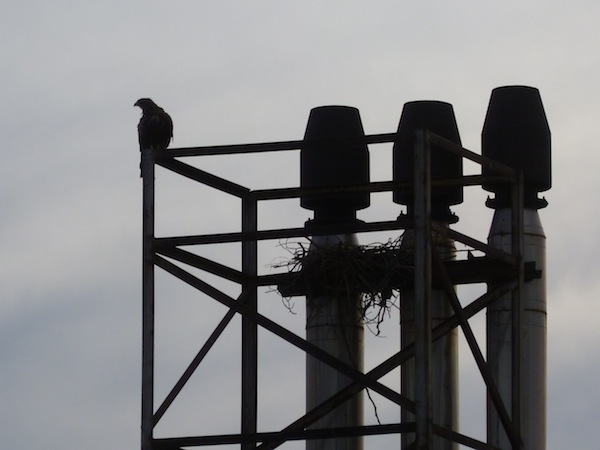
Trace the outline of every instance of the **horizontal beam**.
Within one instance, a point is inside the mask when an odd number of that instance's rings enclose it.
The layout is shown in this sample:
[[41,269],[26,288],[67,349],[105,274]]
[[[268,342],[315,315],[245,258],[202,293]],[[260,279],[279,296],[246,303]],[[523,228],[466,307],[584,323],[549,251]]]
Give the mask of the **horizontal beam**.
[[[304,196],[320,196],[327,197],[339,193],[378,192],[385,192],[397,190],[409,190],[413,188],[412,181],[401,182],[399,181],[381,181],[365,184],[347,185],[320,187],[294,187],[252,190],[248,195],[257,200],[272,200],[298,198]],[[497,176],[471,175],[468,175],[456,178],[448,178],[432,180],[431,187],[470,186],[480,185],[484,183],[509,183],[512,181],[509,177],[501,175]]]
[[[410,432],[414,431],[414,423],[399,424],[372,425],[351,427],[305,430],[301,430],[286,436],[288,441],[319,439],[361,436],[369,436],[385,434]],[[230,434],[203,436],[172,438],[153,439],[157,450],[177,450],[181,447],[186,447],[214,445],[231,445],[240,444],[246,440],[266,443],[279,436],[279,432],[262,432],[248,437],[241,434]]]
[[[174,158],[197,156],[205,156],[258,153],[281,151],[299,150],[308,142],[303,140],[240,144],[175,148],[157,154],[157,163],[163,163]],[[428,136],[431,144],[441,148],[446,151],[456,154],[486,168],[500,176],[507,177],[508,182],[517,182],[517,170],[473,152],[451,141],[429,131]],[[366,135],[362,140],[367,144],[375,144],[392,143],[397,140],[398,133],[383,133],[379,134]]]
[[229,243],[256,240],[272,240],[303,237],[308,239],[310,236],[349,233],[354,233],[384,231],[411,228],[414,221],[407,219],[401,218],[397,220],[391,221],[368,222],[370,223],[359,222],[333,226],[311,226],[309,230],[304,227],[278,229],[272,230],[260,230],[254,233],[248,233],[238,232],[168,237],[155,238],[154,244],[159,251],[163,246],[175,246],[198,245],[218,243]]
[[[226,145],[209,146],[178,148],[174,148],[170,149],[165,152],[169,157],[178,158],[176,157],[206,156],[268,152],[298,150],[308,141],[300,140],[293,140],[287,141]],[[393,142],[398,134],[394,133],[386,133],[384,134],[376,134],[365,136],[364,141],[368,144],[375,144]]]
[[[414,432],[416,425],[412,422],[401,423],[338,428],[301,430],[287,435],[286,441],[291,441],[361,436],[373,436],[387,434],[398,434]],[[262,432],[248,438],[241,434],[229,434],[172,438],[160,438],[154,440],[156,450],[178,450],[182,447],[190,447],[240,444],[246,440],[267,443],[280,435],[278,432]],[[451,431],[439,426],[433,425],[434,433],[470,448],[484,450],[501,450],[488,444],[461,434]]]
[[[450,261],[445,261],[444,266],[453,285],[458,285],[495,282],[499,279],[505,279],[511,276],[516,276],[517,271],[515,267],[503,261],[488,257],[478,257],[474,259]],[[308,284],[314,285],[314,280],[309,283],[304,279],[302,270],[295,272],[275,274],[259,276],[257,282],[258,286],[276,286],[280,294],[284,297],[305,296]],[[411,289],[413,285],[413,267],[408,267],[402,272],[398,271],[393,278],[389,278],[388,283],[383,283],[381,279],[371,279],[361,278],[364,284],[353,286],[359,291],[371,293],[373,286],[395,290]],[[525,266],[525,277],[526,281],[540,277],[541,273],[535,266],[534,262],[527,262]],[[443,285],[442,281],[434,273],[433,286],[437,287]]]

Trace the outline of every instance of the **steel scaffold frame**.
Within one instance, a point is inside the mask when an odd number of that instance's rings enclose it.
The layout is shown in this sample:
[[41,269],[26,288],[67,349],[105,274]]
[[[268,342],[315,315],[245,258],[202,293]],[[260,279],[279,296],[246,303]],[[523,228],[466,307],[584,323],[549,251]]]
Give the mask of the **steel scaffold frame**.
[[[414,343],[401,350],[365,374],[342,362],[258,312],[258,286],[277,285],[297,295],[293,274],[257,275],[258,240],[308,236],[304,228],[258,230],[257,211],[259,201],[296,198],[303,194],[323,195],[340,190],[382,192],[409,186],[405,183],[379,182],[354,187],[311,189],[292,188],[252,190],[180,161],[188,157],[296,150],[302,146],[302,141],[175,149],[159,152],[150,149],[142,150],[143,200],[143,250],[142,377],[141,450],[161,450],[220,444],[239,444],[242,449],[273,449],[290,440],[412,432],[416,433],[418,449],[429,449],[434,434],[475,449],[493,449],[492,445],[431,423],[431,343],[456,327],[461,327],[492,401],[515,450],[521,448],[518,419],[520,363],[520,299],[525,277],[536,277],[535,269],[522,261],[523,243],[523,184],[520,174],[508,167],[483,157],[422,129],[415,134],[414,169],[415,218],[353,224],[322,230],[323,234],[398,230],[415,228],[414,285],[416,301],[417,335]],[[154,438],[154,428],[236,314],[242,316],[242,397],[240,434],[161,438]],[[257,369],[257,327],[262,327],[353,379],[353,383],[281,430],[269,432],[257,432]],[[228,310],[165,398],[155,411],[154,386],[154,338],[155,266],[226,306]],[[155,237],[155,165],[240,199],[242,204],[240,232],[185,236]],[[492,179],[512,185],[512,209],[513,251],[509,254],[448,228],[436,226],[430,216],[432,185],[479,185]],[[513,385],[512,412],[506,410],[468,320],[507,292],[513,292]],[[415,422],[331,429],[307,430],[308,426],[366,387],[415,414]],[[472,161],[490,170],[494,175],[473,175],[451,180],[430,180],[429,157],[432,145]],[[241,272],[185,250],[185,246],[232,242],[242,243]],[[471,261],[442,262],[431,242],[432,231],[449,237],[486,254]],[[414,401],[380,383],[379,379],[415,356],[417,384]],[[431,327],[430,302],[433,277],[441,283],[452,305],[454,315],[435,327]],[[172,260],[240,284],[242,288],[239,298],[233,298],[168,260]],[[462,308],[452,285],[487,281],[493,278],[495,287]],[[368,144],[395,142],[396,133],[365,136]],[[310,235],[320,232],[311,229]]]

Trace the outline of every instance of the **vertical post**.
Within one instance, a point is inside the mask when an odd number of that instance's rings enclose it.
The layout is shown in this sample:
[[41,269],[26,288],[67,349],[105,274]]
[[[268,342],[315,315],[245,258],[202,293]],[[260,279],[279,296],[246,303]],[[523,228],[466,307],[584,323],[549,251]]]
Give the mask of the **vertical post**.
[[[242,441],[242,450],[248,450],[256,448],[257,417],[257,324],[252,319],[242,316],[242,393],[241,423]],[[241,298],[245,306],[255,311],[257,310],[257,287],[256,283],[257,269],[257,242],[256,238],[257,224],[257,201],[249,194],[242,199],[242,231],[245,235],[242,245],[242,272],[247,277],[242,286],[242,294]]]
[[431,190],[429,165],[430,155],[427,132],[419,129],[415,134],[415,149],[414,153],[415,231],[414,275],[415,291],[415,401],[416,423],[416,450],[428,450],[432,448],[432,443],[431,366],[431,255],[431,203],[430,194]]
[[[456,328],[431,343],[431,403],[433,424],[458,432],[458,330]],[[403,289],[400,294],[401,326],[401,344],[403,350],[414,345],[415,339],[415,293],[413,289]],[[452,304],[447,291],[439,286],[432,286],[431,297],[431,327],[434,328],[449,319],[453,314]],[[433,231],[431,237],[431,251],[438,254],[441,263],[456,259],[455,241]],[[401,364],[401,393],[414,401],[415,383],[415,360],[411,358]],[[433,435],[432,450],[458,450],[458,444],[444,437]],[[406,230],[402,236],[401,249],[414,255],[414,230]],[[415,433],[403,433],[401,449],[414,449]],[[401,412],[402,422],[415,422],[415,414],[402,407]],[[447,223],[437,220],[436,224],[441,227],[448,227]]]
[[[413,152],[422,150],[430,137],[422,137],[423,142],[416,143],[414,134],[420,130],[428,130],[428,136],[438,136],[457,145],[461,142],[452,105],[445,102],[427,100],[408,102],[404,104],[393,149],[393,178],[395,182],[411,183],[410,187],[396,189],[393,193],[393,201],[407,206],[406,216],[415,221],[415,186],[425,189],[424,179],[427,172],[431,184],[438,180],[456,179],[463,176],[462,157],[444,150],[443,145],[432,145],[426,165],[416,168]],[[458,431],[458,330],[454,329],[431,344],[431,419],[433,424],[454,431]],[[451,212],[450,207],[463,202],[463,185],[434,186],[428,189],[429,205],[423,206],[427,199],[422,195],[418,197],[421,208],[421,218],[440,227],[447,227],[459,219]],[[417,298],[413,287],[400,290],[401,325],[401,348],[405,349],[414,345],[416,333],[415,303],[423,300],[422,296]],[[434,327],[445,321],[453,315],[450,299],[447,292],[437,286],[432,286],[429,302],[430,327]],[[421,237],[429,236],[429,251],[436,253],[445,261],[457,258],[454,241],[443,234],[428,231]],[[401,393],[415,400],[415,358],[401,364]],[[415,242],[415,228],[404,231],[399,249],[414,256]],[[433,436],[431,450],[457,450],[459,445],[446,437]],[[414,449],[416,433],[403,433],[401,449]],[[407,423],[416,421],[414,413],[402,407],[401,421]],[[419,169],[421,173],[420,181],[415,183],[415,173]],[[422,270],[421,266],[416,266],[417,270]]]
[[154,230],[155,222],[154,218],[155,194],[155,154],[153,149],[142,149],[141,154],[141,166],[143,181],[143,233],[142,302],[142,394],[141,417],[141,450],[152,450],[153,445],[154,364]]
[[512,295],[511,316],[512,374],[512,390],[511,394],[512,408],[511,414],[516,435],[520,438],[512,440],[512,450],[520,450],[522,446],[521,436],[522,432],[521,408],[522,404],[521,399],[522,372],[521,368],[522,356],[523,327],[522,320],[524,304],[524,264],[523,257],[524,247],[523,232],[524,222],[523,213],[524,209],[523,186],[523,173],[518,173],[518,182],[514,184],[511,191],[512,203],[511,223],[512,253],[517,259],[518,267],[516,285]]

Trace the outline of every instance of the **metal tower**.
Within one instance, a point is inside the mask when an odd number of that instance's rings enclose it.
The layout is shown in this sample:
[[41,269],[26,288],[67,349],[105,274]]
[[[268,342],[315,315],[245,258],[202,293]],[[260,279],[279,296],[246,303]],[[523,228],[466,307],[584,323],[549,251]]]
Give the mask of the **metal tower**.
[[[362,436],[397,434],[411,436],[410,442],[403,439],[403,448],[428,449],[451,448],[543,450],[539,435],[545,436],[545,383],[530,395],[529,388],[545,375],[545,319],[544,277],[543,232],[536,210],[541,206],[536,193],[550,188],[550,179],[532,182],[527,162],[521,164],[519,155],[528,152],[528,143],[521,143],[524,129],[544,129],[543,122],[519,127],[507,122],[506,104],[498,115],[491,101],[484,131],[484,155],[480,155],[463,148],[460,143],[424,128],[365,136],[360,125],[358,133],[315,131],[308,126],[304,140],[164,150],[142,149],[143,199],[143,316],[141,450],[172,450],[225,444],[239,449],[274,449],[290,441],[309,441],[308,449],[362,448]],[[383,231],[397,236],[406,231],[412,236],[410,246],[400,246],[392,256],[409,262],[383,280],[382,273],[370,272],[366,284],[406,294],[411,298],[411,338],[399,345],[396,353],[365,372],[360,362],[361,344],[360,331],[352,334],[350,357],[334,350],[340,346],[327,337],[341,328],[356,330],[360,323],[349,320],[335,324],[323,321],[336,307],[337,295],[349,296],[359,303],[366,287],[356,284],[343,293],[331,293],[315,279],[306,278],[304,271],[259,276],[257,262],[260,242],[288,238],[310,238],[318,248],[342,244],[358,248],[355,236]],[[157,437],[154,429],[194,374],[236,315],[241,318],[241,393],[239,433]],[[156,267],[228,308],[206,342],[198,342],[198,352],[164,398],[155,398],[155,273]],[[155,223],[155,170],[157,166],[240,200],[239,231],[175,236],[156,236]],[[258,328],[264,329],[307,354],[307,411],[281,429],[258,429]],[[433,393],[439,390],[434,371],[438,365],[451,366],[455,361],[439,357],[436,345],[447,340],[461,329],[487,390],[488,435],[487,442],[461,433],[452,408],[440,415]],[[301,187],[254,190],[207,172],[188,162],[212,155],[227,155],[229,159],[245,153],[299,151],[304,165]],[[489,205],[497,209],[488,244],[452,229],[452,220],[439,220],[439,198],[446,206],[458,203],[442,194],[460,189],[479,184],[496,195]],[[259,287],[274,286],[285,296],[305,296],[314,313],[307,317],[307,336],[300,336],[258,312]],[[360,166],[373,144],[401,142],[410,149],[411,177],[396,177],[393,181],[371,182]],[[258,227],[257,211],[262,201],[301,198],[302,206],[315,211],[315,218],[302,227],[272,229]],[[356,220],[356,211],[368,206],[370,192],[395,192],[395,201],[409,205],[409,213],[395,220],[371,222]],[[398,422],[373,425],[363,425],[360,395],[367,388],[398,406]],[[189,247],[231,243],[241,245],[240,271],[195,254]],[[442,154],[456,161],[469,160],[481,167],[481,173],[466,176],[461,173],[439,174],[434,167]],[[487,356],[477,340],[468,319],[488,310]],[[474,301],[460,303],[455,286],[470,283],[488,283],[488,291]],[[196,270],[240,284],[241,294],[235,299],[199,275]],[[382,377],[398,368],[411,367],[401,373],[409,387],[396,392],[379,381]],[[471,250],[467,259],[450,258],[440,241],[460,244]],[[358,115],[352,107],[326,107],[322,114]],[[340,174],[333,176],[331,166],[318,175],[313,168],[337,159]],[[511,87],[497,95],[528,96],[531,88]],[[520,146],[514,159],[503,157],[506,146]],[[512,132],[513,137],[495,149],[490,145]],[[544,352],[533,364],[529,359],[542,345]],[[441,315],[434,312],[438,302],[447,302]],[[211,405],[198,404],[198,414],[210,410]],[[532,412],[531,402],[544,411]],[[319,316],[325,303],[328,312]],[[539,115],[539,108],[526,116]],[[356,148],[348,159],[348,148]],[[530,438],[532,428],[538,437]]]

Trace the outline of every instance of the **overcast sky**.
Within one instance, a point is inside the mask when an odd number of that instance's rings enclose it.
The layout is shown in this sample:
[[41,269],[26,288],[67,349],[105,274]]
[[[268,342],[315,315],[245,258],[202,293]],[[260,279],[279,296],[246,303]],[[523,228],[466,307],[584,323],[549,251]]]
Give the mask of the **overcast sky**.
[[[0,301],[0,448],[15,450],[79,448],[89,450],[139,448],[141,340],[141,187],[136,129],[140,111],[132,105],[139,97],[150,97],[170,113],[175,123],[174,147],[302,139],[310,108],[334,103],[358,107],[367,134],[395,131],[405,101],[432,99],[453,103],[464,147],[480,152],[480,132],[492,88],[521,83],[540,89],[553,136],[553,188],[545,194],[550,206],[540,212],[548,239],[548,450],[596,447],[598,407],[600,281],[595,262],[600,251],[598,232],[598,124],[600,120],[599,3],[595,0],[507,2],[463,0],[421,2],[401,1],[113,1],[3,1],[0,25],[3,161],[0,167]],[[238,344],[235,326],[210,358],[216,369],[200,370],[189,394],[158,427],[159,436],[237,432]],[[160,367],[156,395],[161,399],[226,310],[159,274],[159,293],[170,299],[157,305]],[[238,229],[237,204],[159,172],[157,232],[167,235]],[[279,429],[303,410],[303,386],[295,377],[303,371],[303,355],[262,332],[264,372],[260,426],[263,431]],[[292,186],[298,182],[297,154],[227,162],[213,157],[204,167],[249,187]],[[459,227],[485,240],[492,212],[483,205],[486,193],[471,190],[459,211]],[[462,349],[466,367],[462,383],[461,427],[483,438],[481,393],[469,393],[473,372]],[[264,210],[261,226],[299,226],[311,215],[293,203],[284,202]],[[303,334],[303,308],[299,299],[293,316],[273,293],[264,293],[269,313]],[[397,314],[388,321],[383,338],[369,338],[368,364],[397,346]],[[391,179],[389,149],[372,149],[372,180]],[[384,196],[374,199],[365,217],[396,217],[399,207]],[[382,419],[393,422],[396,412],[380,402]],[[212,254],[227,261],[237,249]],[[276,251],[262,246],[267,264]],[[236,287],[223,287],[234,296]]]

